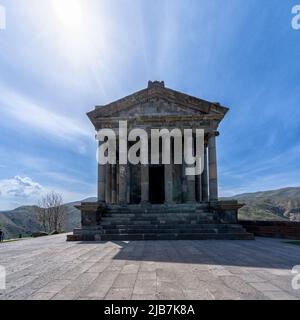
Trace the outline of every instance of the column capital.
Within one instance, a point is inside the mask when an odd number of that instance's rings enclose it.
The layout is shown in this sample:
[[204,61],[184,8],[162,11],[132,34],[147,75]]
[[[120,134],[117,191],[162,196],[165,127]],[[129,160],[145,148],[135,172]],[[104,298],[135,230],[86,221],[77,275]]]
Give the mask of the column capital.
[[214,137],[218,137],[220,135],[219,131],[212,131],[208,133],[208,138]]
[[217,137],[220,135],[219,131],[210,131],[205,133],[204,141],[204,145],[207,147],[208,147],[210,138]]

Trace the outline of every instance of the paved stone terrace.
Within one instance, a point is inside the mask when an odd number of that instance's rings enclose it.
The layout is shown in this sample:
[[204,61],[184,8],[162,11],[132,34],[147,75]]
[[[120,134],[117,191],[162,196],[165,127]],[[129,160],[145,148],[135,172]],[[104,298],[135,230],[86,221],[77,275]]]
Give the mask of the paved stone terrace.
[[6,266],[8,275],[6,291],[0,291],[0,299],[149,299],[300,299],[300,291],[293,290],[291,286],[291,268],[295,265],[300,265],[300,247],[288,244],[283,240],[266,239],[260,238],[254,241],[174,241],[71,243],[65,241],[67,235],[59,235],[50,237],[20,241],[0,245],[0,265]]

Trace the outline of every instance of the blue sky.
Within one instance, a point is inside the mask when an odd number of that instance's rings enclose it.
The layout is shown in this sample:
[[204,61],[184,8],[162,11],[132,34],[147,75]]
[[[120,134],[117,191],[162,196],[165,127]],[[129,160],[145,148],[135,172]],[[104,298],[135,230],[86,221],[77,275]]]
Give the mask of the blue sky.
[[85,114],[96,105],[104,104],[146,87],[148,80],[164,80],[168,87],[212,101],[218,101],[231,109],[221,126],[218,141],[219,180],[220,194],[226,195],[300,185],[299,163],[300,159],[300,32],[291,28],[292,7],[300,1],[264,0],[152,0],[81,0],[0,0],[6,11],[6,29],[0,31],[0,209],[9,209],[25,204],[33,204],[46,190],[56,190],[63,193],[65,201],[79,200],[96,194],[96,147],[93,128]]

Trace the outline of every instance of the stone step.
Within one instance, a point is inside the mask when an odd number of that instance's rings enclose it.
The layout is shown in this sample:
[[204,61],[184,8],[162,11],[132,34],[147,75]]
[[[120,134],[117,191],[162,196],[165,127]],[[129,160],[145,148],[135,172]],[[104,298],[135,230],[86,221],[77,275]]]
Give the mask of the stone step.
[[157,220],[164,220],[168,219],[172,220],[177,219],[177,220],[196,219],[201,219],[209,217],[214,217],[214,215],[210,213],[197,214],[193,213],[194,214],[159,214],[153,215],[147,214],[127,215],[122,215],[124,216],[118,215],[104,215],[102,216],[101,221],[108,221],[121,220],[125,221],[138,220],[150,220],[148,221]]
[[185,218],[188,217],[199,217],[209,215],[214,215],[211,213],[207,212],[179,213],[178,212],[174,213],[146,213],[143,212],[139,213],[106,213],[101,217],[104,218],[138,218],[142,217],[145,218],[151,218],[170,217],[168,218],[177,217]]
[[193,220],[189,221],[185,220],[175,220],[177,221],[171,220],[163,220],[159,221],[157,220],[153,221],[145,220],[137,221],[133,220],[131,221],[103,221],[101,222],[101,226],[105,226],[128,225],[144,226],[163,225],[171,225],[175,226],[186,225],[201,225],[210,223],[213,221],[203,220]]
[[209,211],[207,210],[187,210],[183,211],[175,210],[153,210],[149,211],[147,210],[127,211],[120,211],[118,210],[114,211],[110,211],[106,210],[104,214],[105,215],[116,215],[114,214],[121,215],[128,215],[136,214],[134,215],[146,214],[150,214],[148,215],[155,214],[190,214],[205,213],[209,213]]
[[122,207],[118,206],[116,207],[109,207],[106,209],[106,213],[117,213],[121,214],[140,213],[187,213],[204,212],[208,212],[209,210],[208,206],[201,206],[197,207],[193,206],[183,207],[182,206],[176,207],[177,206],[171,207],[167,206],[151,207],[144,207],[138,206],[135,208],[131,208],[130,206],[126,207]]
[[150,223],[156,222],[161,223],[159,222],[164,222],[168,221],[173,222],[181,222],[188,221],[186,222],[195,221],[200,221],[204,222],[209,220],[209,217],[153,217],[148,218],[142,217],[124,218],[102,217],[101,222],[102,220],[101,224],[104,222],[108,222],[112,223],[116,222],[121,223],[142,222],[144,222],[143,221],[147,223],[152,222]]
[[206,203],[199,203],[195,204],[159,204],[143,205],[139,204],[133,205],[124,205],[126,206],[120,205],[107,205],[107,209],[110,210],[114,210],[118,209],[124,211],[122,210],[127,210],[131,211],[136,210],[140,210],[141,208],[151,210],[169,209],[180,210],[190,209],[201,208],[208,208],[210,204]]
[[215,230],[215,229],[222,230],[234,230],[245,231],[245,230],[241,225],[233,224],[212,224],[206,223],[208,224],[196,224],[198,225],[192,224],[158,224],[138,225],[130,224],[132,225],[127,224],[111,225],[102,225],[102,229],[106,230],[113,229],[120,229],[141,230],[153,229],[157,230],[174,229],[193,229],[208,230],[206,229]]
[[224,234],[229,233],[236,234],[236,233],[240,234],[244,230],[224,229],[200,229],[196,228],[186,229],[176,229],[178,228],[170,229],[133,229],[128,228],[124,229],[107,229],[103,230],[103,234],[154,234],[159,233],[163,234],[167,233],[168,234],[187,234],[185,233],[192,234],[190,233],[197,234]]
[[140,234],[111,234],[97,235],[96,239],[100,241],[129,241],[152,240],[253,240],[254,238],[253,234],[245,232],[243,233],[230,233],[226,234],[206,233],[188,233],[184,234],[178,233],[164,233],[144,234],[146,233]]

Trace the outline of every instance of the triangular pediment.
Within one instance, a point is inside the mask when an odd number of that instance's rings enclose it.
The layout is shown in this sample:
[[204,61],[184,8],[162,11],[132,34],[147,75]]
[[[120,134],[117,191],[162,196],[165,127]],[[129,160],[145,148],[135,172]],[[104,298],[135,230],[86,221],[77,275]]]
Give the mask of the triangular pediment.
[[159,98],[155,98],[148,101],[139,103],[135,105],[128,106],[128,107],[113,111],[112,109],[109,115],[115,117],[127,117],[125,116],[132,117],[145,116],[166,115],[164,116],[173,115],[192,115],[207,114],[207,113],[199,110],[195,110],[191,108],[187,108],[174,102],[170,102],[164,99]]
[[164,83],[156,82],[149,82],[148,88],[140,91],[104,106],[96,107],[94,111],[88,113],[88,116],[94,125],[97,120],[105,118],[116,118],[150,116],[202,116],[216,115],[221,120],[229,109],[216,103],[212,103],[180,92],[169,89],[164,87]]

